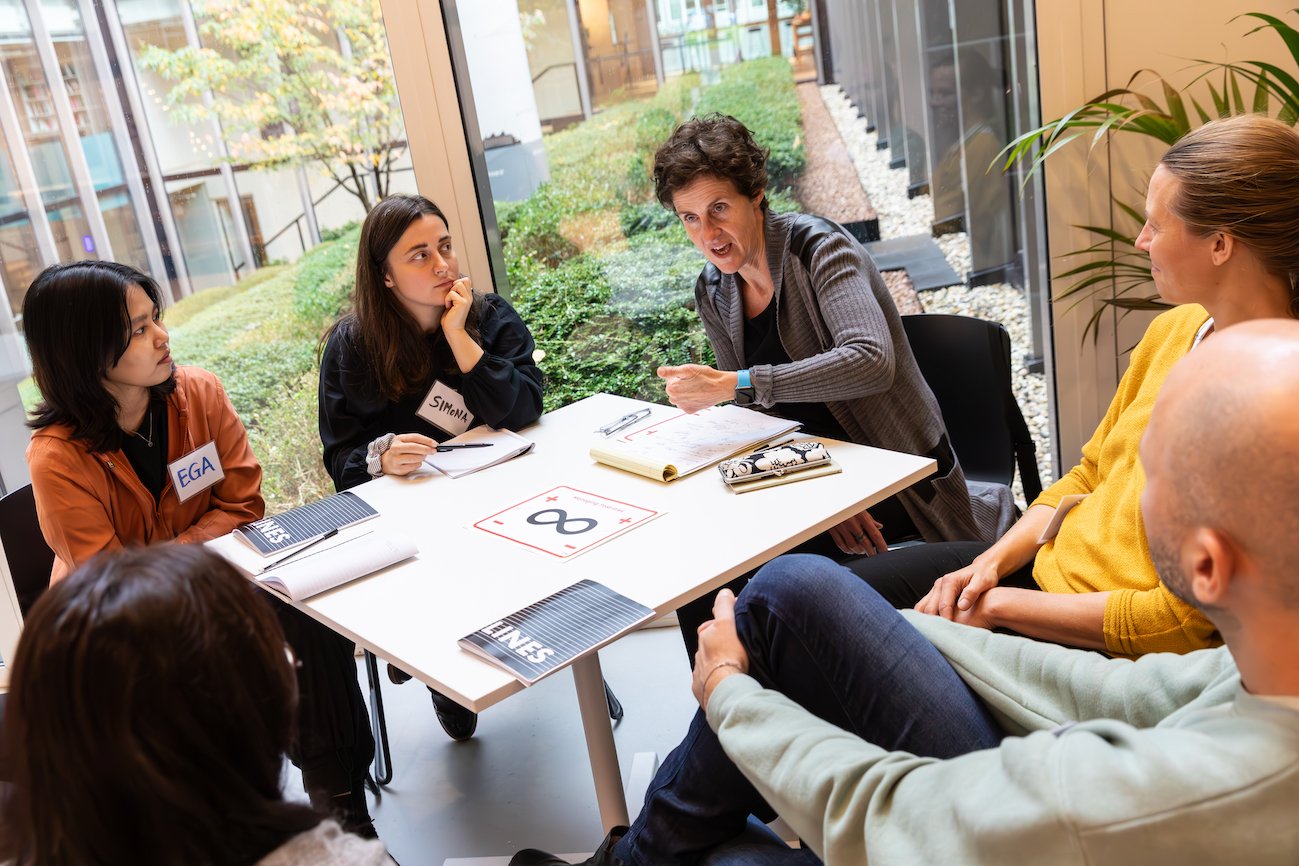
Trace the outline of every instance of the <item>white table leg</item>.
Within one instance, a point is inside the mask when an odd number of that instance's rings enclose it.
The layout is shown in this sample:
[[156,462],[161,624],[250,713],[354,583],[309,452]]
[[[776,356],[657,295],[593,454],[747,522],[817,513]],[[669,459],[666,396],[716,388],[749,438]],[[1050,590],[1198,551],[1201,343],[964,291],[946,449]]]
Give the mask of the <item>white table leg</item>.
[[588,750],[602,825],[606,832],[616,826],[629,824],[627,807],[606,699],[598,653],[591,653],[573,663],[572,669]]

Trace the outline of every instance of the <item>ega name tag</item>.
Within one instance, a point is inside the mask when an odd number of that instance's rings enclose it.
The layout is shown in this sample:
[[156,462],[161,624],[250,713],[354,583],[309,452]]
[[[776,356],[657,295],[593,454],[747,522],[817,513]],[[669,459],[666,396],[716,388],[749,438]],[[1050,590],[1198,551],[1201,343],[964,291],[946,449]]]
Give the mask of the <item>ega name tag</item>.
[[463,398],[459,393],[437,379],[424,399],[417,414],[426,421],[454,436],[458,436],[468,430],[474,418],[469,411]]
[[206,444],[185,455],[168,465],[168,470],[174,488],[180,501],[184,502],[223,479],[224,472],[214,440]]

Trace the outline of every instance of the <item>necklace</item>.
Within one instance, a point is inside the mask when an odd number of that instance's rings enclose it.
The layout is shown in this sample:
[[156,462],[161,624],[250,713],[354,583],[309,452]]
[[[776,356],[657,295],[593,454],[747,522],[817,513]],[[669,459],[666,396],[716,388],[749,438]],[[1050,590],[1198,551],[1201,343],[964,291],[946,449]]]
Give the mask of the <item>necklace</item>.
[[149,431],[148,436],[141,435],[138,431],[131,431],[133,435],[145,442],[148,447],[153,448],[153,419],[152,406],[150,406],[148,414],[149,422]]

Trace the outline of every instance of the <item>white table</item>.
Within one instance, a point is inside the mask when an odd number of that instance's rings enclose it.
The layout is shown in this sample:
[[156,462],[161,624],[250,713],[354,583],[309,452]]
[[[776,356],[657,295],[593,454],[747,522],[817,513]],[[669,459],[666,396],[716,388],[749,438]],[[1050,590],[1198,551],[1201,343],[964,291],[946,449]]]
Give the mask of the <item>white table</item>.
[[[934,472],[933,459],[830,441],[831,457],[843,467],[842,473],[738,495],[729,490],[711,467],[668,485],[598,464],[587,455],[596,428],[645,403],[608,395],[596,395],[551,413],[521,434],[537,443],[532,454],[456,480],[429,471],[406,478],[383,477],[353,490],[377,509],[384,529],[406,534],[420,546],[418,557],[298,604],[307,613],[472,710],[482,711],[523,688],[517,680],[457,647],[459,637],[581,579],[594,579],[664,614],[750,570],[855,513]],[[562,561],[468,527],[476,520],[561,484],[664,512],[662,516],[573,559]],[[603,688],[598,655],[593,652],[572,665],[602,821],[606,828],[629,821]],[[230,536],[212,544],[240,544]]]

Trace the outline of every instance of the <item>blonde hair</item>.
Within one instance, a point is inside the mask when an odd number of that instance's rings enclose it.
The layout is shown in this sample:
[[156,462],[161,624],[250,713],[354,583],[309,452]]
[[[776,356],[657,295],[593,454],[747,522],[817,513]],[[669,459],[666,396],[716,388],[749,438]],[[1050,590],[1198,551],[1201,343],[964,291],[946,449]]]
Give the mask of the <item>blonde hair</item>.
[[1170,209],[1200,236],[1221,231],[1248,247],[1270,273],[1286,279],[1291,288],[1293,313],[1299,313],[1295,287],[1299,272],[1299,146],[1299,132],[1280,121],[1260,115],[1245,115],[1211,121],[1185,135],[1169,149],[1160,162],[1179,182],[1179,191]]

